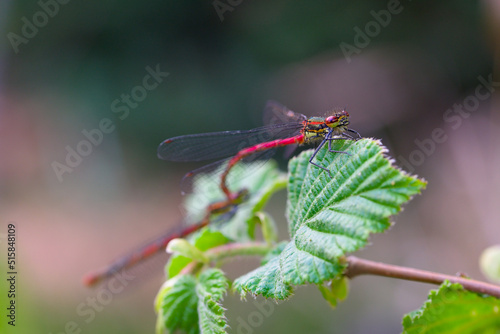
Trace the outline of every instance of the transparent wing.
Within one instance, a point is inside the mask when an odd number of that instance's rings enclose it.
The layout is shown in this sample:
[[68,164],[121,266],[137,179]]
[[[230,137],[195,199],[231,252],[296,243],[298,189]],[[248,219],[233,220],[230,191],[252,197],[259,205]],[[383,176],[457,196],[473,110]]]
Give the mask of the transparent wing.
[[264,109],[263,118],[264,124],[270,124],[268,125],[276,124],[301,123],[307,119],[304,115],[294,112],[278,102],[272,100],[268,100]]
[[[213,182],[219,185],[221,181],[221,175],[230,159],[223,159],[206,165],[187,173],[181,181],[181,191],[183,195],[191,193],[199,175],[209,175],[209,179]],[[257,152],[244,158],[237,163],[253,163],[247,168],[245,168],[245,172],[232,170],[230,174],[230,178],[235,178],[242,179],[249,176],[259,168],[275,154],[276,150],[275,148],[268,150]]]
[[182,162],[191,161],[199,161],[224,158],[234,155],[242,149],[261,143],[277,139],[292,137],[298,134],[303,126],[302,122],[298,123],[274,124],[250,130],[238,131],[228,131],[189,135],[181,136],[168,139],[161,143],[158,148],[158,158],[165,160]]

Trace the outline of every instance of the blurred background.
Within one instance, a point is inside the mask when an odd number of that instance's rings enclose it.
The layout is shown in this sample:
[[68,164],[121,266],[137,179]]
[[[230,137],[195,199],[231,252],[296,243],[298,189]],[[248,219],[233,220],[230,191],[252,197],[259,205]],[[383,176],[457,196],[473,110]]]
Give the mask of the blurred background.
[[[407,205],[389,232],[371,237],[372,244],[356,255],[374,260],[450,274],[461,272],[484,281],[477,262],[484,248],[499,242],[500,192],[500,116],[496,91],[500,86],[496,53],[500,40],[500,5],[495,0],[485,1],[300,1],[96,1],[42,0],[38,1],[0,1],[0,222],[3,253],[8,222],[17,225],[18,285],[17,333],[152,333],[155,322],[153,299],[162,282],[161,268],[109,298],[81,284],[82,276],[170,226],[175,226],[182,218],[179,182],[183,174],[199,165],[163,162],[156,157],[157,145],[166,138],[191,133],[254,128],[262,125],[262,109],[269,98],[307,115],[322,115],[333,107],[346,107],[351,116],[351,126],[366,137],[381,138],[400,167],[429,181],[427,189]],[[315,287],[299,287],[291,301],[266,304],[270,312],[263,312],[251,297],[246,303],[230,293],[224,301],[232,333],[398,333],[403,314],[419,308],[433,286],[376,277],[360,277],[352,280],[350,297],[332,311]],[[268,208],[280,225],[282,238],[287,238],[284,193],[274,197]],[[225,267],[231,277],[250,270],[257,262],[244,261],[236,266]],[[80,159],[72,155],[72,149],[86,153]],[[90,147],[81,143],[90,137],[95,141]]]

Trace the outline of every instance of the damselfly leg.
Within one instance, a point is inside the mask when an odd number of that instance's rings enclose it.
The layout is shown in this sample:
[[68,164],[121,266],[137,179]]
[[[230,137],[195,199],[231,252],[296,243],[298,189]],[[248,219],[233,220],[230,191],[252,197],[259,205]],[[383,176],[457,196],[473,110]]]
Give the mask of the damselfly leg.
[[[324,170],[328,172],[331,178],[332,176],[331,172],[329,169],[314,162],[313,161],[317,154],[327,141],[328,143],[328,152],[333,153],[337,153],[346,154],[350,156],[353,155],[345,151],[333,150],[332,147],[332,141],[337,140],[351,140],[356,141],[361,139],[361,135],[357,131],[350,129],[346,129],[342,134],[338,135],[334,134],[334,128],[331,128],[325,137],[318,146],[309,160],[311,164]],[[356,137],[349,133],[350,132],[356,135]]]

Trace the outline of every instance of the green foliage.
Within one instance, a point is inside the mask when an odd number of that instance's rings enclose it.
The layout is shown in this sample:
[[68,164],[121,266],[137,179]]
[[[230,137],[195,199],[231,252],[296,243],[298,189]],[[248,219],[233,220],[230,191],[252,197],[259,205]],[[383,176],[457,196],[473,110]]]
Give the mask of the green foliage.
[[322,294],[323,298],[329,303],[332,308],[336,307],[338,302],[343,300],[347,297],[349,289],[349,280],[345,277],[337,277],[330,282],[326,285],[322,284],[318,285],[318,289]]
[[493,297],[481,295],[464,290],[460,284],[452,284],[445,281],[438,290],[432,290],[423,306],[418,310],[406,315],[403,319],[404,334],[430,334],[437,333],[441,334],[452,333],[498,333],[500,330],[500,300]]
[[227,326],[226,320],[224,316],[224,310],[220,304],[224,294],[228,288],[228,283],[222,272],[218,269],[209,269],[204,271],[197,277],[190,275],[180,275],[166,282],[158,294],[155,305],[158,314],[157,329],[157,333],[162,333],[165,329],[170,333],[179,330],[189,333],[215,334],[224,333]]
[[266,256],[263,257],[261,261],[261,265],[264,265],[274,258],[279,256],[284,249],[288,243],[287,241],[283,241],[279,243],[273,248],[273,249],[268,252]]
[[[238,206],[236,211],[231,219],[220,227],[220,231],[227,237],[233,240],[243,241],[252,239],[251,231],[249,231],[247,223],[253,219],[254,215],[262,209],[272,194],[286,186],[286,175],[278,170],[274,161],[270,161],[262,166],[262,162],[257,162],[249,164],[236,164],[228,175],[228,183],[233,191],[237,191],[247,188],[250,194],[250,198]],[[205,214],[207,206],[212,203],[222,200],[224,196],[220,189],[220,178],[215,175],[200,175],[195,181],[195,186],[192,194],[186,197],[185,205],[189,222],[196,222],[202,219]]]
[[355,251],[365,246],[371,233],[383,232],[390,226],[389,217],[400,211],[402,205],[425,186],[425,182],[409,175],[394,167],[385,156],[386,149],[378,141],[367,139],[356,141],[333,140],[332,150],[347,152],[348,154],[330,153],[325,148],[316,155],[315,162],[331,171],[332,177],[324,170],[310,164],[309,160],[312,155],[312,150],[304,152],[290,161],[288,193],[287,215],[291,240],[285,247],[279,256],[273,258],[263,266],[235,280],[234,288],[243,296],[248,292],[262,295],[267,298],[285,299],[293,293],[293,286],[309,283],[319,284],[336,277],[341,274],[344,267],[341,260],[346,253]]
[[228,288],[228,283],[223,273],[218,269],[209,269],[201,273],[199,283],[197,286],[196,292],[199,300],[198,305],[198,311],[200,322],[201,333],[207,334],[212,333],[226,333],[227,322],[224,316],[224,309],[219,302],[221,301]]
[[[313,151],[306,151],[290,161],[289,166],[287,216],[291,241],[275,244],[277,238],[276,225],[269,215],[261,211],[270,196],[285,185],[285,179],[272,162],[262,167],[259,163],[249,164],[238,164],[229,175],[229,183],[233,190],[249,189],[250,197],[237,206],[223,226],[211,223],[210,229],[206,228],[196,234],[190,244],[185,240],[177,240],[169,249],[176,251],[169,263],[167,272],[170,278],[162,287],[155,303],[158,314],[157,330],[180,331],[188,333],[225,333],[227,325],[220,301],[229,284],[220,270],[208,268],[212,264],[237,255],[262,255],[262,266],[236,280],[232,286],[243,296],[247,293],[260,294],[267,298],[285,299],[292,294],[294,286],[309,283],[316,284],[326,301],[333,307],[348,295],[348,281],[342,274],[344,267],[344,255],[357,250],[365,246],[371,233],[383,233],[390,225],[389,218],[401,210],[401,206],[425,186],[425,182],[413,177],[394,167],[384,154],[386,150],[378,141],[363,139],[358,141],[335,140],[332,144],[332,150],[348,152],[350,154],[330,153],[325,148],[318,153],[315,162],[328,168],[333,175],[308,163]],[[193,220],[204,215],[206,206],[223,198],[217,183],[211,176],[201,176],[197,181],[194,193],[187,198],[188,213]],[[255,240],[255,229],[259,225],[266,243],[246,242]],[[195,266],[189,267],[190,274],[181,270],[194,260]],[[210,219],[226,218],[227,213],[220,213]],[[213,248],[225,244],[229,247],[223,250]]]
[[258,223],[261,228],[263,237],[266,242],[271,245],[276,242],[278,237],[277,234],[277,228],[273,218],[268,214],[264,212],[257,212],[252,219],[248,221],[248,230],[249,236],[253,239],[255,239],[255,228]]
[[173,253],[175,252],[188,259],[203,263],[208,263],[209,259],[205,255],[205,254],[196,247],[190,243],[185,239],[178,238],[170,241],[167,247],[167,253]]
[[[194,247],[201,251],[205,251],[211,248],[227,243],[229,239],[225,237],[222,233],[217,231],[213,231],[207,228],[208,229],[204,229],[194,237]],[[166,270],[168,278],[172,278],[175,276],[188,264],[192,261],[192,258],[177,253],[177,254],[172,255],[167,265],[167,270]]]
[[[181,270],[194,260],[201,262],[206,262],[204,252],[218,246],[223,245],[232,240],[244,241],[253,239],[254,231],[249,227],[258,222],[263,226],[267,238],[274,239],[274,223],[271,218],[264,214],[259,212],[273,193],[285,187],[286,183],[285,175],[279,172],[273,161],[263,166],[259,163],[237,165],[229,176],[229,183],[236,189],[248,189],[251,196],[237,207],[234,213],[222,227],[216,224],[202,230],[193,236],[192,245],[187,245],[185,241],[178,239],[170,249],[176,251],[172,256],[167,266],[167,274],[170,278],[163,286],[158,293],[155,305],[158,313],[157,332],[167,329],[171,332],[176,330],[180,330],[187,333],[225,333],[226,323],[222,307],[219,303],[228,285],[227,281],[220,270],[210,269],[201,272],[198,278],[192,275],[180,274]],[[206,207],[211,203],[222,199],[222,195],[213,177],[205,175],[196,180],[194,192],[186,198],[186,207],[190,218],[194,222],[205,214]],[[211,217],[214,221],[219,217]]]
[[168,281],[163,285],[158,294],[156,303],[156,312],[158,313],[157,328],[157,333],[162,333],[164,328],[172,332],[176,330],[182,330],[187,333],[197,333],[198,325],[198,316],[196,311],[198,301],[195,293],[196,285],[196,278],[191,275],[180,275]]

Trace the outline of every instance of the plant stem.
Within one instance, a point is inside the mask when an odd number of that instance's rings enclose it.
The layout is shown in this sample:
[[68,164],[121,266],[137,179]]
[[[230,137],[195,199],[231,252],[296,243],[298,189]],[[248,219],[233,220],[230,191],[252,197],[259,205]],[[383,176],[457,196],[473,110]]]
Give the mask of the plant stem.
[[361,259],[354,256],[347,256],[346,261],[347,267],[344,275],[349,278],[353,278],[360,275],[373,275],[396,278],[407,280],[429,283],[436,284],[440,284],[447,280],[453,283],[459,283],[467,290],[500,298],[500,286],[488,283],[457,276],[448,275],[421,270],[411,268],[392,265]]
[[[248,242],[244,243],[231,243],[212,248],[203,253],[208,257],[210,261],[216,262],[224,260],[228,258],[239,256],[264,256],[272,249],[272,245],[264,242]],[[195,260],[186,265],[181,271],[180,274],[194,274],[203,268],[204,264]]]
[[263,256],[267,254],[273,247],[264,242],[248,242],[246,243],[231,243],[216,247],[209,250],[204,253],[213,261],[217,261],[222,260],[229,257],[240,256]]

